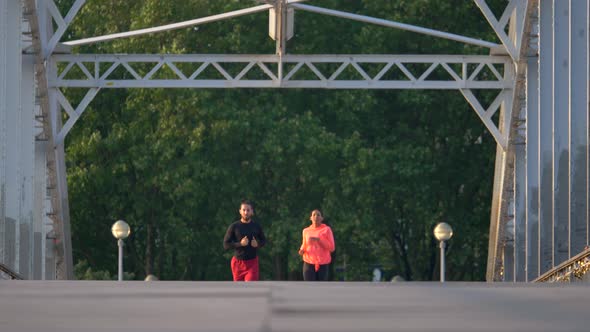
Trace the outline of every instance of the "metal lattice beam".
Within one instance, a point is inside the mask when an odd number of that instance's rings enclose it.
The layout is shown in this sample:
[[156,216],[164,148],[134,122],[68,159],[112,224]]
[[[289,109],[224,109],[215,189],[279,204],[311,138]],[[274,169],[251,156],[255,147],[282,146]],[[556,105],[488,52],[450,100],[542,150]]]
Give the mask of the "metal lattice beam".
[[[512,87],[510,58],[503,56],[404,55],[248,55],[55,55],[51,58],[61,69],[49,83],[51,88],[90,88],[82,102],[74,109],[60,91],[57,99],[62,108],[68,113],[69,118],[56,137],[56,144],[61,144],[84,110],[101,88],[315,88],[338,89],[449,89],[460,90],[475,110],[501,147],[506,150],[507,144],[506,134],[492,121],[492,117],[510,94],[506,92]],[[488,108],[484,109],[473,93],[473,89],[496,89],[502,91]],[[255,79],[248,78],[250,74],[258,74]]]
[[[104,88],[238,88],[242,87],[261,88],[318,88],[341,89],[510,89],[513,83],[503,74],[511,64],[509,57],[499,56],[425,55],[288,55],[281,57],[274,55],[81,55],[56,55],[52,57],[62,70],[50,82],[51,87]],[[278,72],[279,66],[283,66],[284,76],[281,81]],[[213,78],[203,73],[210,69],[217,77]],[[354,78],[344,78],[343,71],[353,74]],[[169,77],[163,78],[158,75],[165,71]],[[249,74],[258,75],[255,79],[249,78]],[[369,73],[368,66],[373,68],[374,73]],[[140,72],[139,67],[143,67],[145,72]],[[228,67],[233,67],[233,74]]]

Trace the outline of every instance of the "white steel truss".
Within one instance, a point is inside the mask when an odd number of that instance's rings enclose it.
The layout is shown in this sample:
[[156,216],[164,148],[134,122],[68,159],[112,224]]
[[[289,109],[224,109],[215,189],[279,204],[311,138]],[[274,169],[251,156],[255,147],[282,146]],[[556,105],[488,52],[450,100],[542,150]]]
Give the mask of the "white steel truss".
[[46,58],[51,55],[54,51],[59,41],[65,32],[77,13],[84,4],[86,0],[76,0],[65,17],[62,16],[54,2],[50,1],[40,2],[41,5],[46,4],[48,12],[50,16],[53,20],[57,26],[57,29],[48,40],[43,42],[45,44],[43,47],[43,58]]
[[[62,70],[49,83],[51,87],[108,88],[276,88],[377,89],[510,89],[513,82],[504,74],[511,65],[510,59],[503,56],[424,55],[287,55],[280,57],[276,55],[81,55],[56,55],[52,58]],[[205,75],[206,69],[212,69],[217,78]],[[344,77],[345,70],[351,70],[356,77]],[[165,78],[159,75],[165,70],[171,73],[171,77]],[[262,74],[255,78],[249,78],[256,73]],[[304,71],[309,73],[306,78]],[[281,71],[285,74],[282,78]]]
[[[492,121],[492,117],[502,105],[506,105],[513,93],[505,93],[514,87],[513,53],[501,30],[514,17],[513,13],[523,0],[512,0],[498,21],[485,2],[475,0],[503,43],[499,44],[459,35],[387,20],[302,4],[303,0],[274,0],[262,5],[167,25],[65,42],[64,45],[75,46],[154,33],[193,26],[269,10],[277,12],[281,26],[276,27],[282,37],[277,38],[277,55],[100,55],[80,54],[72,55],[54,54],[51,58],[52,64],[61,69],[48,79],[50,88],[90,88],[80,104],[74,109],[63,94],[58,93],[58,103],[68,115],[68,120],[55,138],[55,144],[63,144],[65,137],[99,90],[105,88],[312,88],[339,89],[449,89],[461,91],[503,150],[507,148],[508,132]],[[419,33],[487,48],[497,56],[435,55],[292,55],[286,53],[285,29],[288,23],[287,9],[295,9]],[[489,89],[502,91],[490,106],[485,110],[473,93],[473,89]],[[76,13],[84,0],[78,0],[69,13]]]
[[[44,122],[46,137],[56,152],[49,152],[48,164],[65,165],[63,159],[63,143],[67,134],[99,91],[104,88],[311,88],[338,89],[443,89],[460,91],[479,116],[498,144],[498,152],[506,154],[511,143],[516,91],[523,88],[516,84],[516,64],[520,60],[527,0],[510,0],[498,19],[484,0],[474,0],[500,40],[501,44],[392,21],[302,4],[306,0],[266,0],[266,4],[168,25],[64,42],[68,46],[82,45],[188,27],[274,9],[278,19],[277,55],[140,55],[56,54],[60,39],[86,0],[76,0],[64,18],[52,0],[25,0],[29,12],[39,17],[39,26],[33,31],[40,46],[33,51],[37,56],[39,84],[42,91],[44,113],[52,120]],[[294,9],[410,31],[473,45],[489,49],[491,56],[443,55],[294,55],[286,53],[285,27],[290,23],[286,11]],[[62,92],[60,88],[84,88],[88,90],[81,102],[74,108]],[[481,89],[498,91],[497,97],[488,106],[482,105],[475,92]],[[61,229],[64,237],[69,236],[67,214],[54,216],[55,222]],[[67,209],[67,188],[60,195],[52,194],[54,199],[66,201],[54,203],[54,210]],[[56,182],[65,187],[65,170],[54,175],[62,179]],[[508,158],[503,158],[501,170],[509,172]],[[67,113],[67,122],[62,127],[60,119],[62,110]],[[507,201],[503,199],[498,210],[506,211]],[[510,24],[510,33],[506,32],[506,24]],[[502,240],[494,239],[499,247]],[[500,185],[506,191],[506,182]],[[58,255],[69,255],[61,251]]]
[[[514,61],[518,61],[520,58],[520,51],[522,42],[525,16],[526,12],[525,8],[527,4],[525,1],[519,0],[510,0],[499,20],[497,19],[489,7],[485,0],[473,0],[478,6],[498,37],[502,42],[505,49]],[[515,25],[515,31],[514,38],[511,38],[506,32],[506,27],[510,22],[511,17],[515,17],[517,19],[512,21]]]
[[505,148],[508,140],[493,122],[492,117],[510,94],[501,92],[487,110],[483,108],[471,90],[478,89],[510,90],[512,86],[511,61],[507,56],[419,55],[205,55],[54,55],[52,58],[61,70],[49,82],[50,88],[91,88],[75,110],[62,93],[57,100],[70,117],[56,137],[55,144],[60,144],[88,105],[101,88],[314,88],[339,89],[452,89],[461,91],[500,145]]

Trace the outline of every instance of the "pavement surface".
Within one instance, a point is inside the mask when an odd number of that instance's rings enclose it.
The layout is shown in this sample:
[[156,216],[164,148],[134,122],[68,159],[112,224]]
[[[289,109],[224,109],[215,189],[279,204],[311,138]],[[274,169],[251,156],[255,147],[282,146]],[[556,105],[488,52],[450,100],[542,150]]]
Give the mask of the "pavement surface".
[[335,282],[331,283],[276,282],[235,283],[230,282],[98,281],[32,281],[0,280],[0,332],[45,331],[49,332],[140,331],[234,331],[239,332],[268,331],[356,331],[495,331],[590,331],[590,283],[566,284],[449,283],[414,282],[384,283]]

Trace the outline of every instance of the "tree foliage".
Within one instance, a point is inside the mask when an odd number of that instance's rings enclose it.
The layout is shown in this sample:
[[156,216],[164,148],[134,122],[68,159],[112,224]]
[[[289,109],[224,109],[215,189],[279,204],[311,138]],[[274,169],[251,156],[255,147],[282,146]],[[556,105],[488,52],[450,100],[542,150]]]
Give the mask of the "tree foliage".
[[[300,280],[301,264],[297,251],[311,210],[321,206],[337,238],[332,277],[337,280],[369,280],[373,267],[382,267],[387,278],[400,274],[407,280],[432,280],[437,278],[437,246],[431,232],[437,221],[448,221],[457,231],[450,242],[448,264],[450,280],[484,280],[495,142],[458,91],[305,90],[242,90],[139,89],[101,91],[70,133],[66,142],[74,256],[82,270],[116,274],[116,243],[110,234],[110,225],[118,219],[126,219],[133,231],[126,243],[126,268],[140,280],[150,273],[164,280],[230,280],[229,252],[222,252],[222,238],[227,226],[238,217],[239,200],[247,197],[256,203],[256,216],[266,231],[270,243],[260,251],[262,280]],[[357,53],[406,54],[481,54],[484,50],[446,40],[304,12],[296,12],[296,35],[289,43],[287,52],[301,54]],[[267,12],[200,26],[76,48],[79,53],[274,53],[274,42],[268,38]],[[207,0],[169,1],[146,0],[142,1],[88,1],[68,31],[67,40],[173,23],[242,8],[256,2]],[[310,4],[417,25],[489,40],[497,40],[472,1],[459,2],[439,0],[355,1],[318,0]],[[79,100],[84,92],[71,89],[65,92],[71,100]],[[72,1],[61,1],[62,13],[68,9]]]

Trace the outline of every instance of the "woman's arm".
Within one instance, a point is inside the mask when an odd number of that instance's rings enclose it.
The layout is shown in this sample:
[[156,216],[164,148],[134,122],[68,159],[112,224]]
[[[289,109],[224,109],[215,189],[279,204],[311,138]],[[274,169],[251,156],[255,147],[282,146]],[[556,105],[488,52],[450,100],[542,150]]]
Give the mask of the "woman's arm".
[[299,255],[303,255],[305,252],[306,243],[305,230],[303,230],[302,233],[302,243],[299,249]]
[[329,251],[330,253],[334,251],[335,249],[335,243],[334,239],[333,234],[329,225],[325,233],[323,233],[320,237],[318,242],[320,246],[324,249]]

